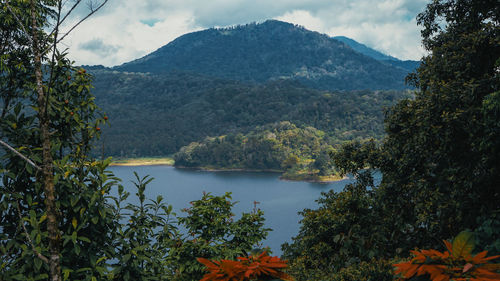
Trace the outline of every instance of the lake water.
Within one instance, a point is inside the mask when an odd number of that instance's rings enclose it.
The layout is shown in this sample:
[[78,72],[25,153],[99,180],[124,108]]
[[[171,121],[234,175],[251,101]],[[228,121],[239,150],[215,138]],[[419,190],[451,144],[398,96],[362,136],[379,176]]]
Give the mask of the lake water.
[[140,177],[149,175],[155,178],[148,186],[146,190],[147,197],[153,199],[158,195],[162,195],[167,203],[172,205],[176,213],[181,216],[186,215],[180,210],[189,206],[189,202],[200,199],[204,191],[216,195],[222,195],[226,192],[232,192],[233,201],[238,201],[233,210],[237,218],[244,212],[250,212],[253,208],[254,200],[261,203],[257,205],[264,212],[266,228],[273,228],[262,245],[271,247],[274,255],[281,255],[281,243],[290,242],[292,237],[298,233],[300,217],[297,213],[306,208],[318,208],[315,200],[319,198],[322,193],[330,190],[341,191],[346,184],[353,181],[349,179],[326,184],[316,183],[284,181],[279,179],[279,174],[275,173],[247,172],[212,172],[195,170],[179,169],[169,166],[142,166],[134,167],[114,166],[109,169],[117,176],[122,179],[125,189],[131,193],[131,202],[136,203],[135,196],[136,190],[131,181],[135,179],[133,172],[136,171]]

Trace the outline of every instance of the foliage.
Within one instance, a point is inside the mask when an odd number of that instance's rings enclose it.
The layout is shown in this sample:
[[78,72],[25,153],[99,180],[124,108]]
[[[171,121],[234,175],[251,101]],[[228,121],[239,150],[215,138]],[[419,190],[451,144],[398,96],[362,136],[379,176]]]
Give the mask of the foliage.
[[329,139],[323,132],[310,127],[300,128],[289,122],[285,121],[259,128],[245,135],[240,134],[223,136],[212,138],[206,138],[202,143],[194,143],[182,148],[174,157],[176,166],[246,169],[277,170],[304,170],[316,170],[325,175],[330,170],[329,159],[325,152],[333,149],[329,145]]
[[[110,126],[104,127],[102,140],[105,155],[123,157],[163,156],[172,154],[193,142],[202,142],[208,136],[247,134],[269,124],[288,121],[302,128],[311,127],[324,131],[336,143],[347,140],[372,137],[379,139],[383,136],[383,107],[391,106],[399,99],[411,96],[410,92],[396,91],[373,91],[327,92],[310,89],[296,82],[285,80],[271,81],[261,85],[255,85],[192,74],[176,73],[159,74],[125,73],[90,66],[87,70],[95,75],[94,81],[96,101],[107,113],[110,119]],[[102,150],[96,150],[99,156]]]
[[[99,112],[89,91],[90,75],[83,70],[72,66],[64,54],[56,54],[56,61],[50,65],[52,77],[47,76],[46,81],[49,93],[47,110],[50,120],[51,139],[55,186],[59,218],[58,227],[60,231],[62,272],[65,277],[74,280],[85,280],[93,277],[98,278],[107,270],[101,262],[112,254],[111,238],[106,234],[114,231],[115,225],[110,214],[112,210],[104,198],[114,182],[113,176],[104,170],[110,161],[96,161],[88,156],[92,140],[100,135],[98,128],[105,120],[99,117]],[[20,278],[32,279],[45,278],[49,275],[48,264],[39,256],[49,256],[46,201],[39,171],[10,151],[1,154],[0,223],[1,227],[0,240],[0,272],[5,280]],[[3,86],[0,98],[3,106],[0,127],[2,138],[19,151],[40,165],[43,158],[41,132],[38,126],[41,117],[34,92],[34,77],[26,57],[11,69],[12,58],[16,58],[17,49],[9,51],[2,61],[6,75],[0,77]],[[8,81],[16,81],[15,85]]]
[[491,254],[496,255],[500,255],[500,211],[497,210],[490,215],[485,217],[478,217],[478,222],[482,223],[474,231],[475,236],[477,241],[477,246],[488,251]]
[[405,89],[404,78],[409,71],[380,62],[357,52],[346,45],[324,34],[313,32],[292,24],[273,20],[269,20],[260,24],[251,24],[219,29],[214,28],[184,35],[146,56],[114,68],[116,70],[127,72],[162,73],[173,71],[181,71],[201,74],[236,80],[254,82],[264,82],[284,78],[297,80],[314,88],[331,90],[392,89]]
[[382,157],[380,149],[375,140],[371,139],[356,141],[349,142],[342,144],[340,148],[334,151],[330,152],[330,156],[332,159],[333,163],[342,175],[351,174],[357,175],[358,174],[365,169],[376,169],[381,166]]
[[473,229],[479,226],[478,218],[487,218],[492,211],[498,210],[500,174],[498,133],[500,126],[498,111],[498,92],[500,84],[498,68],[500,61],[500,18],[497,1],[433,1],[417,19],[424,28],[422,32],[424,45],[431,53],[426,56],[415,74],[409,80],[420,89],[414,100],[403,101],[389,111],[386,120],[386,130],[388,134],[382,149],[386,155],[381,169],[384,178],[380,190],[380,200],[387,202],[385,215],[394,226],[394,243],[411,246],[406,242],[409,234],[417,247],[436,247],[440,237],[452,237],[462,229]]
[[395,274],[401,273],[404,277],[399,280],[414,280],[413,276],[427,276],[432,280],[464,280],[491,281],[500,279],[500,274],[496,273],[500,268],[500,264],[493,264],[489,261],[500,257],[500,256],[494,256],[486,257],[488,251],[484,251],[472,256],[472,251],[474,247],[474,241],[472,232],[463,231],[454,239],[452,243],[444,240],[447,250],[446,252],[441,252],[434,250],[415,250],[411,251],[414,256],[411,261],[395,264],[396,269]]
[[284,257],[290,261],[290,273],[299,280],[322,280],[329,279],[343,268],[351,266],[363,261],[369,262],[372,258],[384,256],[385,246],[387,239],[384,235],[379,224],[381,220],[378,216],[375,209],[376,203],[371,191],[366,189],[366,184],[372,177],[367,174],[359,176],[364,179],[348,186],[341,192],[330,191],[327,193],[323,193],[321,198],[317,200],[320,206],[315,210],[306,209],[300,213],[303,217],[299,234],[294,238],[291,244],[286,243],[282,245]]
[[336,281],[393,281],[393,270],[392,265],[389,261],[382,259],[373,259],[369,261],[364,261],[341,269],[330,277],[329,280]]
[[213,261],[202,258],[197,259],[200,263],[204,264],[208,273],[204,275],[201,281],[211,281],[218,280],[222,281],[239,280],[258,280],[274,278],[278,278],[281,280],[286,280],[293,281],[293,278],[281,271],[286,268],[286,261],[281,260],[277,257],[268,256],[267,252],[265,251],[258,256],[252,255],[248,257],[238,257],[237,261],[229,260]]
[[172,206],[164,203],[162,196],[158,196],[155,200],[150,200],[146,201],[145,193],[146,185],[154,179],[147,176],[141,178],[134,172],[136,178],[135,187],[138,189],[136,195],[139,200],[139,205],[128,204],[122,207],[122,203],[130,196],[120,185],[117,197],[109,197],[115,202],[116,210],[115,214],[117,221],[121,222],[117,230],[113,236],[113,244],[115,247],[114,257],[116,261],[109,263],[112,269],[108,277],[111,280],[170,280],[170,272],[165,266],[164,261],[170,244],[177,232],[177,227],[175,224],[175,214],[172,210]]
[[[345,191],[326,197],[333,202],[314,211],[305,210],[301,230],[291,245],[284,244],[285,256],[290,260],[291,272],[298,272],[297,279],[325,279],[322,272],[338,273],[352,259],[354,264],[367,259],[365,252],[348,245],[343,245],[331,240],[348,232],[351,237],[378,237],[373,246],[365,248],[375,251],[374,258],[388,258],[400,255],[415,247],[436,248],[440,237],[452,237],[462,229],[476,229],[484,248],[495,249],[499,242],[497,233],[500,174],[499,154],[500,110],[499,90],[500,86],[499,11],[497,1],[447,1],[437,0],[431,2],[425,11],[418,16],[418,23],[423,26],[423,44],[429,52],[415,74],[411,75],[408,80],[419,89],[414,98],[401,101],[387,112],[385,123],[387,136],[379,147],[373,142],[355,142],[344,145],[331,156],[340,172],[354,174],[357,178],[362,196],[355,197],[350,193]],[[383,178],[376,188],[370,180],[366,181],[367,168],[379,170]],[[350,202],[360,202],[358,198],[363,198],[363,208],[348,208],[357,205]],[[349,252],[345,257],[341,257],[342,252]]]
[[173,280],[199,280],[204,275],[203,266],[195,260],[200,257],[210,259],[234,259],[245,254],[256,247],[258,243],[266,237],[269,229],[264,228],[264,221],[263,212],[256,208],[250,213],[242,213],[239,219],[235,220],[231,209],[234,203],[230,201],[231,197],[229,192],[222,196],[216,196],[206,193],[201,199],[191,202],[191,207],[184,209],[188,216],[178,218],[179,227],[185,230],[185,235],[180,234],[172,239],[165,260],[166,265],[173,274]]

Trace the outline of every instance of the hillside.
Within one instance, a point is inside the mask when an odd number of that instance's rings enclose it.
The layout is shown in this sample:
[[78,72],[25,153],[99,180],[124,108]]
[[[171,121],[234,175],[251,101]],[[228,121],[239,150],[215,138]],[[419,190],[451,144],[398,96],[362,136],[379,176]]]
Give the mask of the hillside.
[[310,126],[327,132],[336,142],[358,138],[381,137],[383,133],[383,108],[393,104],[402,97],[408,97],[409,93],[398,91],[359,91],[343,92],[333,91],[327,92],[307,88],[296,82],[288,80],[273,81],[260,85],[183,73],[174,73],[159,75],[139,73],[124,73],[96,67],[87,69],[95,75],[93,92],[97,103],[109,116],[111,126],[102,128],[106,155],[129,157],[146,156],[158,156],[172,154],[191,142],[203,140],[206,136],[216,136],[232,133],[246,133],[259,126],[282,121],[289,121],[299,126]]
[[239,169],[284,171],[283,179],[320,180],[321,176],[325,176],[334,172],[327,153],[333,150],[329,138],[324,132],[311,127],[300,128],[287,121],[283,121],[256,128],[246,135],[240,133],[214,137],[208,137],[200,142],[193,142],[183,147],[174,156],[176,166],[216,169]]
[[335,36],[333,38],[342,42],[346,44],[354,50],[360,53],[375,59],[385,64],[391,65],[395,67],[401,68],[409,72],[413,72],[420,65],[420,61],[406,60],[401,60],[396,58],[392,56],[387,55],[371,48],[352,39],[342,36]]
[[383,53],[373,49],[369,47],[350,38],[343,36],[334,36],[333,38],[346,44],[356,51],[380,61],[390,60],[395,61],[400,60],[392,56],[387,55]]
[[155,51],[139,59],[114,67],[114,71],[139,72],[159,74],[174,71],[189,72],[248,82],[265,82],[280,79],[294,79],[309,87],[328,90],[393,89],[405,89],[404,78],[408,74],[408,70],[382,62],[360,53],[343,43],[326,35],[310,31],[295,25],[274,20],[270,20],[260,24],[250,24],[229,28],[209,29],[184,35]]

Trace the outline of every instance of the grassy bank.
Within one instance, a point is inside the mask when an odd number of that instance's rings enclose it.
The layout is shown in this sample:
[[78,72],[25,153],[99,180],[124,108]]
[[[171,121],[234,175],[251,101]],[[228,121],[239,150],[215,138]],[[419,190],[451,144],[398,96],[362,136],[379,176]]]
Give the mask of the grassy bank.
[[117,159],[113,159],[112,164],[111,162],[110,166],[139,166],[160,165],[166,165],[173,166],[174,164],[174,159],[170,157],[155,158],[151,157],[152,158],[137,158]]
[[317,174],[319,173],[311,173],[310,171],[304,170],[300,170],[298,171],[288,171],[282,174],[281,178],[279,179],[286,180],[296,181],[317,182],[323,182],[323,183],[339,181],[345,179],[346,179],[346,177],[342,177],[338,175],[332,174],[334,175],[330,175],[322,176]]

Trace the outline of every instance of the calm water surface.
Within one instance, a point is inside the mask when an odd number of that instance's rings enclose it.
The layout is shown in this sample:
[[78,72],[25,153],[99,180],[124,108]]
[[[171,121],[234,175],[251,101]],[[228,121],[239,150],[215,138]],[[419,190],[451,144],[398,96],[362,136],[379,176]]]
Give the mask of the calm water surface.
[[233,210],[237,217],[243,212],[250,212],[253,208],[253,201],[261,202],[257,206],[264,211],[266,227],[272,229],[263,245],[271,247],[274,255],[281,255],[280,245],[285,242],[290,242],[292,237],[298,233],[300,217],[297,213],[305,208],[316,208],[318,204],[314,201],[319,198],[321,193],[330,190],[341,191],[346,184],[353,180],[346,180],[325,184],[315,183],[284,181],[279,179],[279,174],[275,173],[245,172],[213,172],[181,169],[177,169],[169,166],[150,166],[128,167],[113,166],[109,169],[117,176],[122,179],[125,189],[131,193],[132,202],[136,202],[134,195],[136,191],[131,181],[135,179],[133,174],[135,170],[141,177],[149,175],[155,178],[148,186],[146,190],[147,197],[153,199],[158,195],[162,195],[167,203],[172,205],[177,214],[181,216],[186,215],[180,210],[189,206],[189,202],[200,199],[204,191],[216,195],[222,195],[226,192],[232,192],[233,201],[238,201]]

